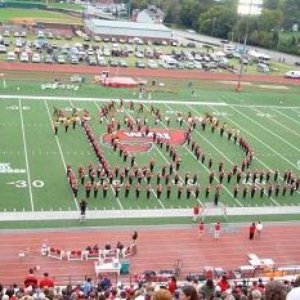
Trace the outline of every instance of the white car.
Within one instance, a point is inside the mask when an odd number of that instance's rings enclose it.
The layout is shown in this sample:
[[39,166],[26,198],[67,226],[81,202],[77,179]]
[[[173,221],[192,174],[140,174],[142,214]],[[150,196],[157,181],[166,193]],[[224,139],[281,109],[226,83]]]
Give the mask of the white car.
[[137,58],[144,58],[144,54],[141,52],[136,52],[135,55]]
[[22,52],[20,56],[20,61],[23,62],[29,62],[29,57],[28,53],[24,52]]
[[62,54],[58,55],[57,60],[58,63],[61,64],[65,64],[66,62],[64,55],[60,55]]
[[286,73],[285,73],[284,77],[287,78],[296,79],[300,79],[300,71],[290,71]]
[[7,51],[6,46],[1,44],[0,47],[0,53],[6,53]]
[[7,61],[15,61],[16,60],[16,56],[14,52],[13,51],[9,51],[11,52],[8,52],[7,57]]
[[148,67],[152,69],[157,69],[158,68],[158,64],[153,60],[148,60]]
[[40,63],[41,62],[41,58],[39,53],[33,53],[32,58],[32,62],[35,63]]

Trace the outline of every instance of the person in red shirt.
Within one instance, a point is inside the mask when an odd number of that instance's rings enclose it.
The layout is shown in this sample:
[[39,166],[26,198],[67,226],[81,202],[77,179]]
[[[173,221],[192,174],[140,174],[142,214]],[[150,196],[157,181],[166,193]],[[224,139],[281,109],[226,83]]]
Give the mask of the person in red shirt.
[[256,224],[253,222],[251,226],[249,228],[249,239],[252,240],[254,239],[254,237],[256,229]]
[[177,281],[175,277],[176,276],[171,276],[170,280],[168,284],[168,288],[171,294],[174,295],[177,288]]
[[53,279],[52,279],[48,277],[50,275],[47,272],[43,274],[44,276],[40,281],[39,286],[40,288],[49,287],[47,288],[54,287],[54,283]]
[[38,283],[38,280],[33,273],[34,273],[34,270],[33,269],[29,269],[29,273],[26,277],[24,281],[25,288],[26,287],[32,286],[32,288],[36,288]]
[[203,235],[204,231],[204,222],[200,222],[198,228],[198,233],[199,239],[201,239]]
[[221,279],[218,283],[218,285],[221,289],[221,293],[222,293],[229,289],[230,287],[229,282],[228,284],[227,276],[225,275],[223,275]]

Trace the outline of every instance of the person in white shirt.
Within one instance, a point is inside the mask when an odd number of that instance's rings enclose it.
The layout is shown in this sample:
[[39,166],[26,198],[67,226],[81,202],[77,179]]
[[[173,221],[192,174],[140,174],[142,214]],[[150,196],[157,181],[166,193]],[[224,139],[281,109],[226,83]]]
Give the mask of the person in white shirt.
[[256,226],[257,237],[260,238],[261,237],[261,233],[263,229],[263,223],[262,225],[261,221],[258,221],[257,225]]

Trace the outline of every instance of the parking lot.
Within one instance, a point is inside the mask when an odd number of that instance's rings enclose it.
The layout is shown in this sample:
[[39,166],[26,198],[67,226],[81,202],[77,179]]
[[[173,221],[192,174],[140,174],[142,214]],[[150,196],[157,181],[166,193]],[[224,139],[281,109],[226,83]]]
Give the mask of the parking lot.
[[128,67],[147,68],[155,69],[159,68],[172,69],[204,70],[212,72],[223,71],[238,73],[241,62],[244,66],[244,72],[255,73],[255,72],[270,73],[284,73],[291,69],[282,63],[275,62],[267,55],[253,51],[253,50],[247,54],[241,54],[242,51],[235,46],[221,43],[219,47],[214,47],[206,45],[200,45],[193,42],[180,43],[176,40],[170,41],[148,41],[137,38],[122,38],[90,36],[82,32],[60,34],[50,30],[37,30],[34,32],[29,32],[22,30],[15,31],[2,30],[0,34],[0,59],[5,61],[26,63],[67,64],[77,65],[81,64],[93,66],[108,66],[124,68]]

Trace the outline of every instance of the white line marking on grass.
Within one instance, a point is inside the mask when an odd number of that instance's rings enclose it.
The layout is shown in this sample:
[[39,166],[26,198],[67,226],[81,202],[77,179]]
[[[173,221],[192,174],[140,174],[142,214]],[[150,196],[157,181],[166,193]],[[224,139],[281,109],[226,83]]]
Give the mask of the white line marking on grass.
[[281,140],[292,148],[299,152],[300,152],[300,149],[296,147],[289,142],[283,138],[282,138],[278,135],[267,128],[263,126],[259,123],[250,117],[245,114],[241,112],[237,109],[233,107],[232,108],[233,110],[242,115],[249,120],[255,124],[260,127],[264,130],[275,136],[279,139]]
[[282,115],[292,121],[298,124],[300,124],[300,122],[291,117],[287,115],[282,112],[281,112],[278,110],[274,108],[272,108],[272,110]]
[[[288,127],[284,125],[278,121],[273,118],[269,118],[269,120],[271,120],[273,122],[277,124],[286,130],[287,130],[296,135],[299,137],[300,137],[300,134],[299,134],[296,132],[292,130]],[[257,112],[262,113],[260,110],[254,108],[250,108],[253,110]]]
[[[225,154],[220,151],[210,142],[204,137],[203,138],[218,152],[233,166],[234,164]],[[280,204],[275,200],[271,197],[270,199],[274,204],[279,206]],[[198,114],[199,112],[193,108],[189,106],[192,110]],[[197,132],[199,131],[196,131],[197,134],[201,136],[203,136]],[[236,199],[235,200],[239,203],[241,202]],[[267,194],[266,191],[265,194]]]
[[[300,169],[299,167],[298,167],[287,159],[282,155],[267,144],[263,141],[250,132],[239,124],[234,121],[230,118],[226,116],[224,117],[229,120],[233,123],[237,125],[236,126],[240,128],[246,132],[248,134],[265,146],[265,147],[269,149],[273,152],[278,156],[287,162],[292,166],[298,169]],[[211,109],[218,112],[219,111],[211,107]]]
[[[57,136],[55,136],[55,137],[59,151],[63,164],[64,168],[65,173],[67,169],[67,167],[64,157],[59,140]],[[45,105],[48,113],[49,119],[51,125],[52,127],[52,120],[48,104],[46,100],[44,100]],[[75,205],[77,209],[78,211],[79,209],[79,207],[77,202],[75,198],[73,198]]]
[[28,183],[29,193],[31,205],[31,210],[34,211],[34,205],[32,192],[31,185],[31,178],[29,166],[27,150],[26,136],[25,135],[24,124],[21,99],[19,99],[19,108],[21,123],[22,132],[23,142],[25,157],[26,167],[27,171],[27,175]]

